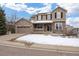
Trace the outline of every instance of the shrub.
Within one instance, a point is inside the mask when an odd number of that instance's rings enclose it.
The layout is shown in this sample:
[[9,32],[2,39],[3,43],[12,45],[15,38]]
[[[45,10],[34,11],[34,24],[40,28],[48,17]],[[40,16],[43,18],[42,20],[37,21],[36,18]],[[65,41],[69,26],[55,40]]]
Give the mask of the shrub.
[[30,48],[34,43],[32,42],[25,42],[25,46],[26,46]]

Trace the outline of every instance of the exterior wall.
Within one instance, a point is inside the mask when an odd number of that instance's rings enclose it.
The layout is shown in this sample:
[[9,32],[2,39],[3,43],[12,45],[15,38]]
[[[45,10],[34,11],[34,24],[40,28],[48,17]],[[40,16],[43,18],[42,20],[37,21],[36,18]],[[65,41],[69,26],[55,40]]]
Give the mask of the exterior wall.
[[18,21],[15,25],[16,33],[26,33],[26,34],[34,32],[33,31],[33,27],[32,23],[25,20],[22,20]]
[[46,20],[46,15],[43,15],[43,20]]
[[41,20],[41,15],[38,15],[38,20]]
[[[54,27],[53,32],[56,33],[65,33],[66,31],[66,11],[65,11],[60,8],[58,8],[52,12],[52,21],[54,22],[53,27]],[[58,32],[55,28],[55,23],[62,23],[63,25],[62,24],[63,30],[59,31]],[[55,18],[55,12],[57,15],[57,11],[58,12],[62,13],[61,12],[63,13],[63,18],[59,18],[60,19]],[[59,16],[61,17],[61,15]],[[56,15],[56,17],[57,17],[57,16]]]
[[[66,26],[65,28],[66,25],[64,21],[63,22],[61,21],[57,21],[59,22],[54,22],[53,25],[53,32],[56,33],[60,33],[58,34],[62,33],[65,33],[66,31]],[[55,29],[55,23],[62,23],[62,30],[59,30],[59,31]]]
[[79,35],[79,28],[76,28],[72,29],[73,33],[75,33]]
[[[63,20],[63,21],[66,21],[66,11],[65,11],[59,8],[55,10],[52,12],[52,20],[56,21],[57,19],[55,18],[55,13],[57,13],[57,12],[63,12],[63,18],[60,19],[62,21]],[[58,20],[59,20],[59,19]]]

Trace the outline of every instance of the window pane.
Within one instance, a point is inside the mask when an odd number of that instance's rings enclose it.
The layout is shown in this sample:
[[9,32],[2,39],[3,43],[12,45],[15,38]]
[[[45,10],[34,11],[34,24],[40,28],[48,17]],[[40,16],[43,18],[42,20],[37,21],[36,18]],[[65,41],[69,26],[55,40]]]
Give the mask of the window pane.
[[57,12],[57,19],[60,19],[60,14],[61,16],[60,12]]
[[60,23],[55,23],[55,29],[58,30],[62,30],[63,27],[61,26],[64,24]]
[[63,18],[63,12],[61,12],[61,18]]
[[55,18],[57,18],[56,12],[55,14]]
[[41,20],[43,20],[43,15],[41,15]]
[[41,15],[39,15],[38,18],[38,20],[41,20]]
[[49,21],[50,19],[50,13],[47,18],[48,18]]
[[38,17],[37,15],[37,19],[38,21]]
[[47,14],[46,16],[46,21],[47,19]]
[[51,17],[50,19],[52,19],[52,14],[51,14],[50,18]]

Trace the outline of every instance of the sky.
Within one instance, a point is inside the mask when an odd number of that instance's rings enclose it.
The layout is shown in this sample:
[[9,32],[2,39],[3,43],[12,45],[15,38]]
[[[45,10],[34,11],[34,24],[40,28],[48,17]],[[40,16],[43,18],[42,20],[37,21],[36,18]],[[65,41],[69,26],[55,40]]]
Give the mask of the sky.
[[10,20],[8,21],[12,20],[12,18],[15,14],[17,19],[16,20],[21,18],[30,19],[31,16],[36,14],[39,13],[44,13],[53,11],[57,6],[59,6],[67,10],[67,15],[66,13],[67,20],[67,24],[75,27],[79,27],[79,3],[3,3],[5,4],[0,4],[3,9],[5,10],[5,15],[6,13],[7,20]]

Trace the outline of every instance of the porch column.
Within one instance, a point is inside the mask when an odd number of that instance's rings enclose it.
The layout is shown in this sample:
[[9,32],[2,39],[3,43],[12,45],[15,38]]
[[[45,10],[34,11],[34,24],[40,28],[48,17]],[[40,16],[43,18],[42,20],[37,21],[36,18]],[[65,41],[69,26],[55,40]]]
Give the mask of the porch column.
[[44,24],[44,32],[46,32],[46,24]]
[[45,32],[45,27],[43,23],[43,32]]
[[51,28],[52,26],[52,34],[54,31],[54,24],[53,22]]

